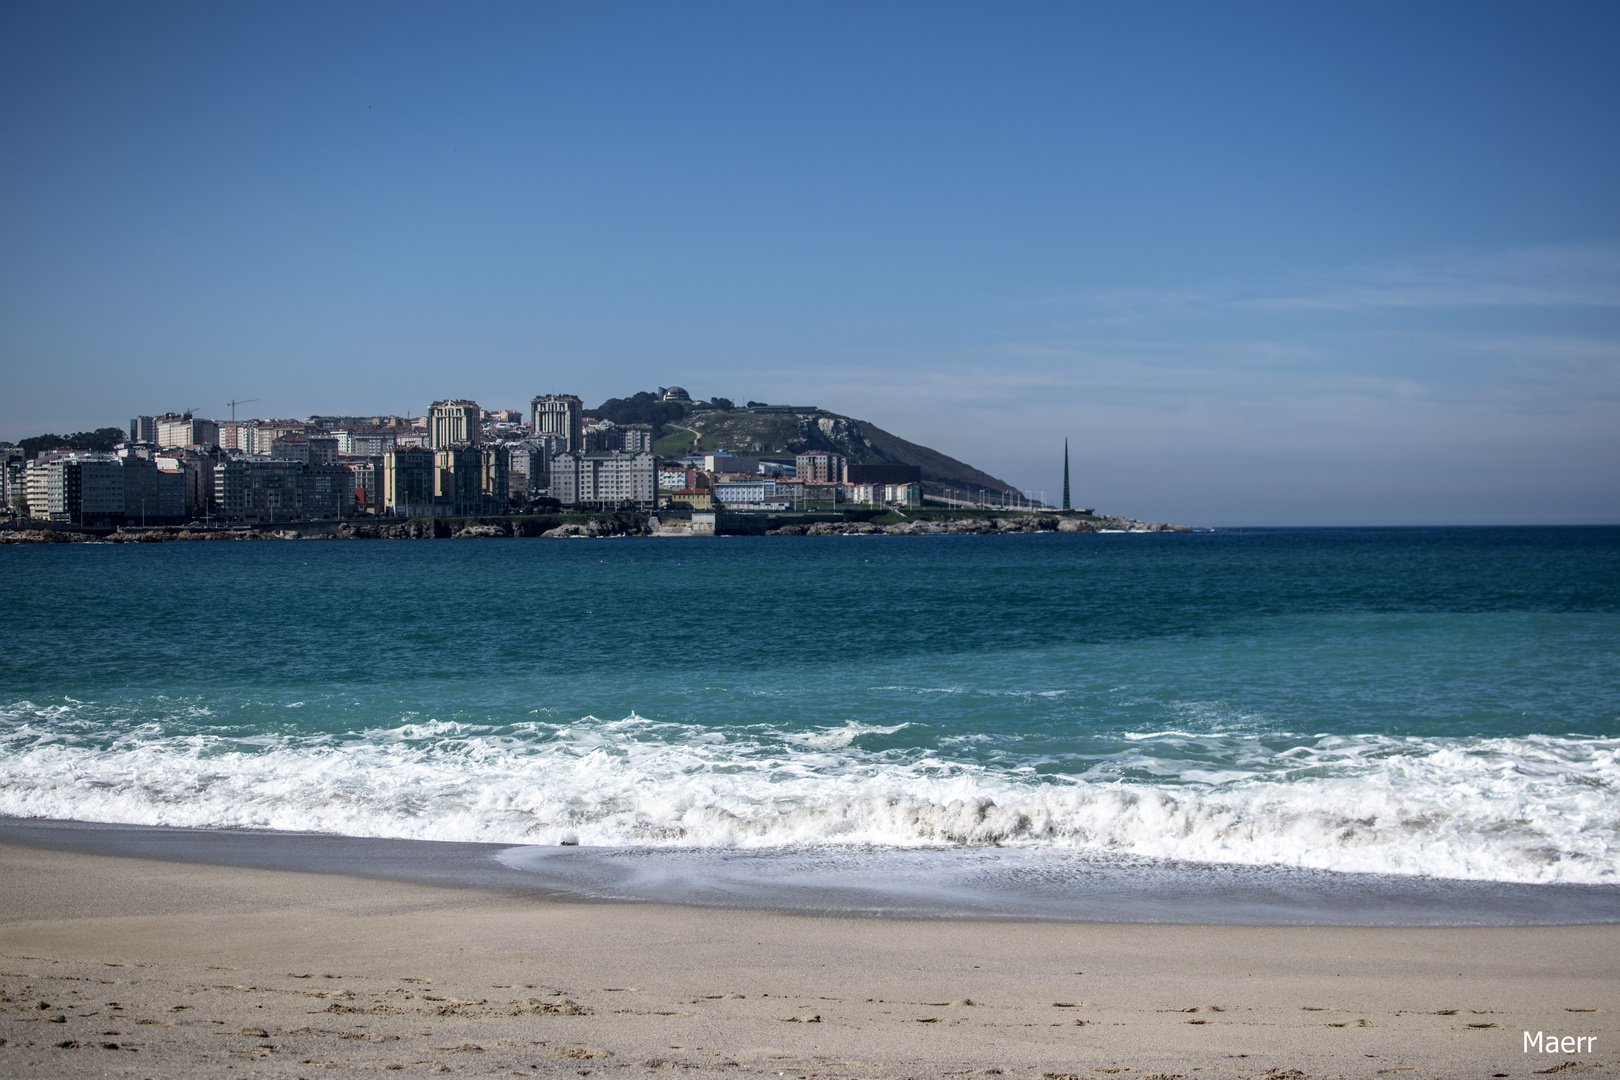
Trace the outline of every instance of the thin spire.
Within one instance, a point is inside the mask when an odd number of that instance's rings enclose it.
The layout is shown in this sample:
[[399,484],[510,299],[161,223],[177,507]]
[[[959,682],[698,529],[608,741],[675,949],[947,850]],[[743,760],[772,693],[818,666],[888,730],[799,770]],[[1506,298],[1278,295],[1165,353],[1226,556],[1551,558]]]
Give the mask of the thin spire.
[[1070,482],[1070,468],[1068,438],[1065,438],[1064,451],[1064,467],[1062,501],[1062,510],[1067,511],[1071,510]]

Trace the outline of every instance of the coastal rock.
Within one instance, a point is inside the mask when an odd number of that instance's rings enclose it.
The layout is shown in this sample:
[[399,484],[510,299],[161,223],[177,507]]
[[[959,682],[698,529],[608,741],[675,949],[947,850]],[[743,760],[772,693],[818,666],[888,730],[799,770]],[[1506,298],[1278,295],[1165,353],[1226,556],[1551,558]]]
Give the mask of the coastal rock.
[[583,525],[571,523],[561,525],[542,533],[542,537],[562,538],[582,536],[591,538],[607,535],[614,535],[616,530],[596,519],[591,517]]
[[56,543],[83,542],[91,539],[87,534],[62,532],[49,529],[43,530],[9,530],[0,534],[0,543]]
[[1028,515],[1019,517],[1002,517],[994,519],[995,529],[999,532],[1018,532],[1023,533],[1049,531],[1055,531],[1058,527],[1058,521],[1056,517],[1037,515]]
[[485,538],[506,537],[511,535],[510,530],[502,526],[486,524],[464,526],[453,534],[453,538]]

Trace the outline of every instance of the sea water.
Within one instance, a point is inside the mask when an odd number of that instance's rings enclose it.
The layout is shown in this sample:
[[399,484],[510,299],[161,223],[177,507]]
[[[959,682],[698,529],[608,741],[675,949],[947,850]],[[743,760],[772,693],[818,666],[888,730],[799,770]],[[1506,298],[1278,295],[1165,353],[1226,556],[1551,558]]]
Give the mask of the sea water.
[[1620,528],[1247,530],[1177,534],[550,540],[310,541],[0,547],[5,643],[0,652],[0,816],[510,844],[506,865],[542,869],[576,844],[597,859],[585,890],[613,896],[629,856],[668,855],[632,878],[771,881],[873,874],[971,893],[977,866],[1030,884],[1099,867],[1206,866],[1228,874],[1341,872],[1518,884],[1620,884]]

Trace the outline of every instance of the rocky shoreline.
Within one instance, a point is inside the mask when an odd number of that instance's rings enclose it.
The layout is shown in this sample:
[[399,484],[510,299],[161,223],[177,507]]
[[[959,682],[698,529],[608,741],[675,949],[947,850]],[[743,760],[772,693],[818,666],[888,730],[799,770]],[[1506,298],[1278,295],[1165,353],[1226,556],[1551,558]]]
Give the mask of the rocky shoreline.
[[[180,541],[450,539],[531,537],[535,538],[612,537],[671,535],[670,529],[653,529],[644,515],[615,514],[568,521],[555,516],[461,522],[438,519],[415,519],[397,522],[334,522],[216,528],[164,527],[94,530],[65,526],[0,527],[0,544],[81,543],[146,543]],[[1107,515],[1082,517],[1055,515],[1019,515],[912,520],[886,525],[856,520],[789,523],[763,530],[763,535],[786,536],[895,535],[986,535],[1045,532],[1085,533],[1104,532],[1188,532],[1189,527]]]
[[822,522],[810,524],[788,524],[767,531],[765,535],[984,535],[1047,532],[1082,533],[1107,532],[1189,532],[1191,528],[1165,523],[1146,523],[1133,519],[1109,516],[1087,519],[1041,515],[1019,517],[975,518],[911,521],[882,526],[867,522]]

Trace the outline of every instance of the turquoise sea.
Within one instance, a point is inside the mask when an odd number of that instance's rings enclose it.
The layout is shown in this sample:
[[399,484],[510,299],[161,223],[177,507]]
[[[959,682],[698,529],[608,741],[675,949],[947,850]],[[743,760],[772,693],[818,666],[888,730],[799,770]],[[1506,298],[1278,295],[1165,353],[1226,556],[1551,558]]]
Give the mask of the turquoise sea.
[[0,652],[0,816],[647,851],[741,855],[903,852],[909,867],[932,851],[1015,853],[1025,870],[1045,859],[1286,869],[1522,883],[1620,884],[1620,528],[1248,530],[1183,534],[549,540],[314,541],[0,547],[5,646]]

